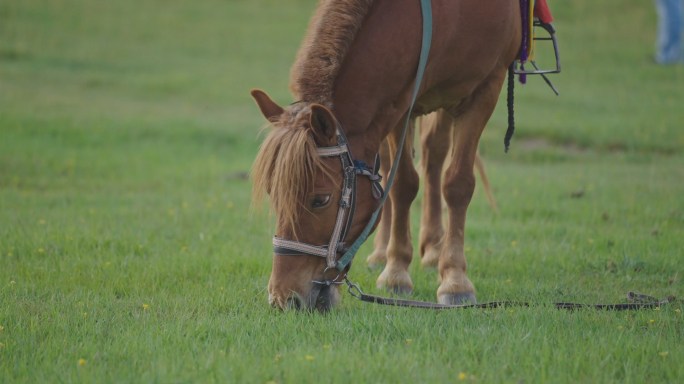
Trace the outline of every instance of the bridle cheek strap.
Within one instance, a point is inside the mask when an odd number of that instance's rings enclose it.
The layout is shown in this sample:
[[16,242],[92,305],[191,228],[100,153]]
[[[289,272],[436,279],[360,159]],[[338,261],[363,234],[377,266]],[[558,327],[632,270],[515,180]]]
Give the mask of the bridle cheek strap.
[[350,218],[352,206],[351,202],[354,188],[355,174],[353,169],[349,165],[345,166],[346,158],[343,154],[339,156],[343,159],[344,181],[335,224],[327,250],[326,261],[326,266],[329,268],[334,268],[336,261],[338,248],[343,238],[343,229],[346,219]]

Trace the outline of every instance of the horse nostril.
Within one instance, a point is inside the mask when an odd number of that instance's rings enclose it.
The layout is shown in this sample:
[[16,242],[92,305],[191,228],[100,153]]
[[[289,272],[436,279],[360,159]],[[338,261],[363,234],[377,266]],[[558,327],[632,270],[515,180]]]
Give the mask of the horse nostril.
[[285,309],[293,309],[297,310],[301,309],[301,300],[296,295],[294,296],[290,296],[286,301],[286,305]]

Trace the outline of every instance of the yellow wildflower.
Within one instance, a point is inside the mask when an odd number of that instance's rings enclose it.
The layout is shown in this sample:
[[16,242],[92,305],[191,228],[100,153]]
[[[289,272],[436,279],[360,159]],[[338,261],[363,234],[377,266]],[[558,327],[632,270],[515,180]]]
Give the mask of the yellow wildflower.
[[314,359],[316,358],[312,355],[305,355],[305,360],[310,361],[316,360]]
[[85,366],[87,362],[85,359],[81,358],[78,361],[78,365],[81,366]]
[[150,306],[149,304],[143,303],[142,306],[143,310],[148,310]]
[[458,380],[462,381],[466,380],[467,376],[467,374],[463,372],[459,372],[458,376]]

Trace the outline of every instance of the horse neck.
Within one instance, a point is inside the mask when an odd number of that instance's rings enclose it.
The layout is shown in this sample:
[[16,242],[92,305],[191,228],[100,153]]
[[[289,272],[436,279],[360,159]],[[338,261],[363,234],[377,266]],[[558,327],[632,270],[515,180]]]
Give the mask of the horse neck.
[[367,162],[372,161],[383,139],[401,120],[403,111],[407,110],[413,85],[420,46],[420,23],[415,22],[416,18],[420,19],[420,8],[411,2],[375,2],[349,51],[336,79],[332,99],[336,116],[349,140],[354,156]]

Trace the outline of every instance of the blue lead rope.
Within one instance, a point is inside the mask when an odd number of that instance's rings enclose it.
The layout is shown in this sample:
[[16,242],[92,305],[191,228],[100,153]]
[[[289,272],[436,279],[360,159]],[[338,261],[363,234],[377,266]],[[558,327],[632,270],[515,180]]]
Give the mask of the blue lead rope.
[[423,18],[422,35],[422,45],[411,101],[408,111],[404,128],[401,135],[400,144],[397,150],[393,164],[385,187],[385,191],[376,209],[373,213],[368,223],[359,236],[351,245],[340,259],[336,262],[336,269],[341,272],[349,265],[361,246],[367,239],[373,229],[391,189],[403,150],[412,113],[423,77],[425,71],[431,45],[432,35],[432,15],[431,0],[421,0],[421,10]]

